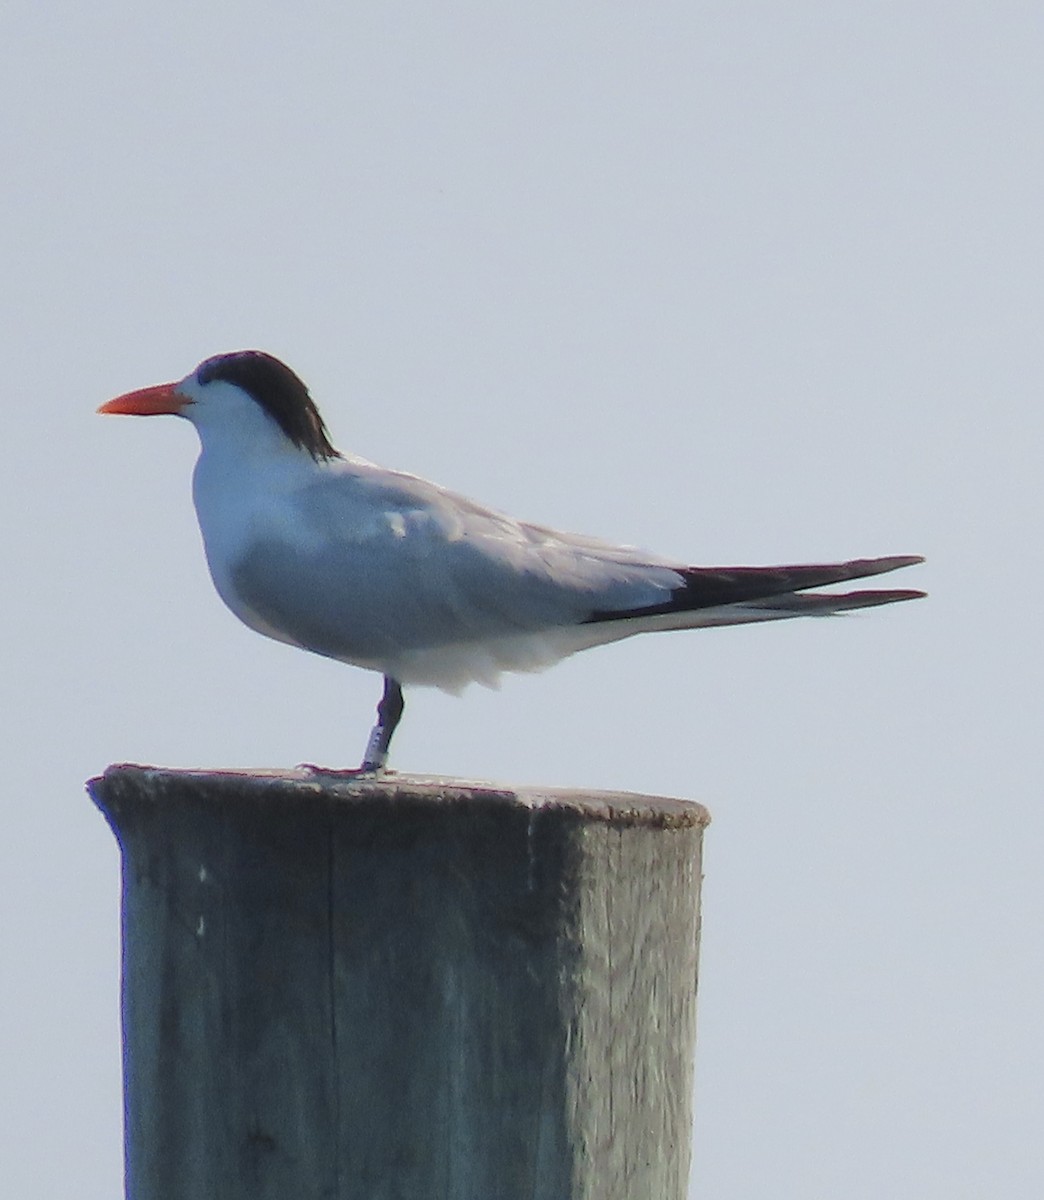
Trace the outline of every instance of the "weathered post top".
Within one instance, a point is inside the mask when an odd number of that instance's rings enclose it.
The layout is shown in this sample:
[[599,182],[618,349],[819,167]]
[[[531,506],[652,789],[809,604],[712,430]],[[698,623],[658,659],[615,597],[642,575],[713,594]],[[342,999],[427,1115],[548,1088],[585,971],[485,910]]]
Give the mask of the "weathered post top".
[[693,801],[625,792],[532,786],[510,787],[489,782],[388,772],[376,777],[317,772],[309,769],[196,770],[163,768],[133,764],[115,764],[86,785],[93,799],[119,837],[122,819],[137,806],[189,799],[235,801],[260,805],[339,804],[418,807],[469,807],[474,810],[509,805],[531,810],[569,812],[585,820],[625,826],[640,825],[654,829],[705,827],[711,820],[706,807]]
[[688,1176],[702,829],[710,818],[698,803],[619,793],[517,788],[426,777],[339,778],[302,771],[231,772],[177,771],[122,765],[89,782],[89,790],[119,839],[123,861],[123,998],[128,1200],[287,1200],[311,1196],[337,1200],[683,1200]]

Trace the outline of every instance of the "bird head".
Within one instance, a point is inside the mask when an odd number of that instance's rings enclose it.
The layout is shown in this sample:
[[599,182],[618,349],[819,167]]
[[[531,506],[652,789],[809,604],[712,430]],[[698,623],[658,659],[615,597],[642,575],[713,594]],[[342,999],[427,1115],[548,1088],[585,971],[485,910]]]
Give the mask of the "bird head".
[[257,424],[259,414],[276,426],[287,441],[320,461],[338,456],[316,406],[302,380],[282,361],[262,351],[248,350],[217,355],[203,361],[195,370],[178,382],[156,385],[126,393],[100,406],[99,413],[134,415],[178,415],[191,421],[203,435],[207,428]]

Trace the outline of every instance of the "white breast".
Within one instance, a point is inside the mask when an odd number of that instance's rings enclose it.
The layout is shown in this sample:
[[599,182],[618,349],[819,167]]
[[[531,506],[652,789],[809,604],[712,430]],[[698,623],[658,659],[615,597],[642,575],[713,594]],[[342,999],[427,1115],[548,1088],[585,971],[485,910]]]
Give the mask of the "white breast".
[[217,592],[229,609],[250,627],[277,640],[297,644],[286,632],[272,627],[244,603],[233,583],[234,566],[256,542],[277,539],[307,545],[312,540],[308,529],[295,515],[293,496],[312,478],[316,465],[298,452],[282,453],[245,463],[241,454],[223,454],[221,446],[204,446],[193,475],[193,498],[211,577]]

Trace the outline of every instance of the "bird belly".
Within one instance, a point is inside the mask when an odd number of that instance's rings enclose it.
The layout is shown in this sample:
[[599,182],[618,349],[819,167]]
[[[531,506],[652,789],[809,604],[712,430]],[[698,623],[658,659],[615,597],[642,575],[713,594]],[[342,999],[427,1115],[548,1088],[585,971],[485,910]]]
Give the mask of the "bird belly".
[[412,562],[407,554],[375,558],[365,541],[328,543],[315,553],[280,538],[256,541],[233,562],[227,581],[215,582],[230,608],[253,629],[321,655],[384,673],[403,683],[433,686],[456,693],[473,681],[494,687],[503,671],[539,671],[590,642],[591,630],[579,624],[579,613],[540,600],[539,594],[526,608],[526,617],[503,610],[494,588],[480,586],[473,569],[465,573],[473,586],[465,588],[450,576],[441,579],[432,564]]

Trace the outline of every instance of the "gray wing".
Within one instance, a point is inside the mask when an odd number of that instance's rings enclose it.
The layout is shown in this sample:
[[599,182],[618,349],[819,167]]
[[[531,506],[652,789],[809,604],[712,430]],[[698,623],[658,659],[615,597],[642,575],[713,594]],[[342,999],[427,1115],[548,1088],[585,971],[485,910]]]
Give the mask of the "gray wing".
[[360,663],[378,663],[413,650],[507,637],[579,624],[598,612],[641,609],[663,605],[683,582],[680,567],[642,552],[517,521],[419,479],[349,460],[297,494],[294,541],[263,530],[233,569],[233,582],[243,602],[269,627],[299,645],[328,656]]

